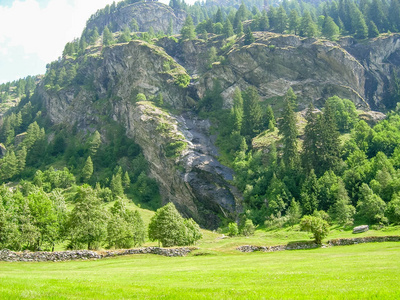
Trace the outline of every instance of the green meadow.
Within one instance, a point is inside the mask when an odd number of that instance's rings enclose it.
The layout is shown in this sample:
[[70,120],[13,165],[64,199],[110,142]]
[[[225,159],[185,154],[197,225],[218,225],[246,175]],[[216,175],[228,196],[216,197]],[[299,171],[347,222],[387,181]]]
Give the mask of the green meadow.
[[308,250],[286,251],[271,253],[252,253],[244,254],[236,251],[198,250],[187,257],[170,258],[153,255],[136,255],[92,261],[83,261],[36,263],[0,263],[0,299],[7,299],[400,299],[400,243],[387,242]]

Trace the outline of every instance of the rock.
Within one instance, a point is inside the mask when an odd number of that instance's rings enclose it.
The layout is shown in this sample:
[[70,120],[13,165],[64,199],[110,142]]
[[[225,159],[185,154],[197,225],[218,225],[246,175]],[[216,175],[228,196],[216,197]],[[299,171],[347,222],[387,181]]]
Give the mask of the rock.
[[139,2],[124,7],[109,15],[101,15],[90,20],[87,24],[87,29],[91,30],[97,27],[102,33],[103,27],[111,25],[114,31],[122,31],[127,26],[129,26],[133,18],[137,21],[140,32],[148,32],[151,26],[153,28],[155,33],[162,31],[167,34],[171,19],[173,23],[173,33],[176,34],[180,32],[186,19],[186,12],[182,10],[174,10],[169,6],[159,2],[146,2],[148,3]]
[[380,121],[386,118],[386,115],[380,112],[374,111],[367,111],[360,113],[359,116],[360,119],[365,121],[366,122],[371,126],[373,126],[377,124]]
[[1,143],[0,144],[0,158],[2,158],[6,155],[7,151],[6,147]]
[[362,225],[360,226],[354,227],[353,230],[353,234],[355,234],[365,232],[369,230],[369,226],[367,225]]

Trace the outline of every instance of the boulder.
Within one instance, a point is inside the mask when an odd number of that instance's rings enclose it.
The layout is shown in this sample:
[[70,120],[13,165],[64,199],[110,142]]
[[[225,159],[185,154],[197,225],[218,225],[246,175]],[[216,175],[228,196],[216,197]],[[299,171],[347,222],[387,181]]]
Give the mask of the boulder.
[[369,226],[367,225],[362,225],[360,226],[354,227],[353,230],[353,234],[355,234],[365,232],[369,230]]

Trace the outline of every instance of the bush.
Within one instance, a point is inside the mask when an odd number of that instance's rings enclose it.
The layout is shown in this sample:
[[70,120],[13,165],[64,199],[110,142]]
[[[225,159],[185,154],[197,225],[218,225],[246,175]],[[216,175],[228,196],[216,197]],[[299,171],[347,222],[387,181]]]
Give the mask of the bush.
[[252,221],[253,220],[248,219],[246,220],[241,232],[244,236],[249,236],[254,235],[255,229],[255,227]]
[[323,239],[329,234],[329,225],[326,221],[321,218],[313,216],[305,216],[301,219],[300,224],[300,229],[303,231],[311,232],[313,235],[317,244],[321,244]]
[[399,195],[397,195],[387,204],[386,214],[388,218],[390,223],[399,224],[400,224],[400,199]]
[[232,237],[235,236],[237,236],[239,231],[238,228],[237,224],[233,222],[231,223],[229,223],[228,228],[228,235]]

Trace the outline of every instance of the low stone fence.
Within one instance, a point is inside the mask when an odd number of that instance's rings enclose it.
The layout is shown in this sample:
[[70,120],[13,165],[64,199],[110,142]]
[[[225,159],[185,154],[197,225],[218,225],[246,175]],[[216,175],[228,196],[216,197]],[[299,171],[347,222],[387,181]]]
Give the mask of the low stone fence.
[[384,236],[378,237],[372,236],[370,237],[349,238],[337,239],[335,239],[328,241],[328,245],[331,246],[337,246],[352,245],[362,243],[386,242],[400,242],[400,236]]
[[321,247],[323,248],[335,246],[339,246],[352,245],[362,243],[387,242],[400,242],[400,236],[384,236],[380,237],[370,237],[348,238],[336,239],[330,240],[327,244],[319,245],[313,242],[296,242],[290,243],[286,245],[270,246],[254,246],[250,245],[238,246],[237,250],[248,253],[257,251],[266,252],[272,252],[288,250],[298,250],[311,249]]
[[137,254],[154,254],[171,257],[185,256],[192,251],[198,249],[194,247],[174,248],[147,247],[147,248],[130,249],[122,250],[98,251],[82,250],[51,252],[32,252],[28,251],[20,252],[14,252],[7,249],[0,250],[0,261],[13,262],[28,262],[61,261],[78,260],[99,259],[118,256]]

